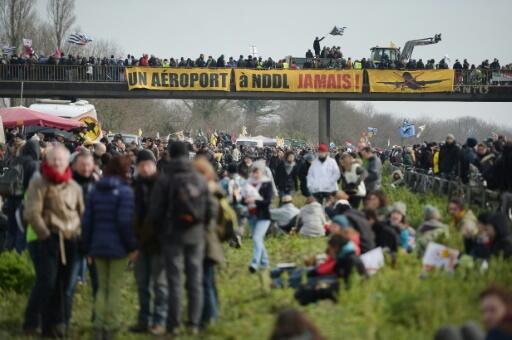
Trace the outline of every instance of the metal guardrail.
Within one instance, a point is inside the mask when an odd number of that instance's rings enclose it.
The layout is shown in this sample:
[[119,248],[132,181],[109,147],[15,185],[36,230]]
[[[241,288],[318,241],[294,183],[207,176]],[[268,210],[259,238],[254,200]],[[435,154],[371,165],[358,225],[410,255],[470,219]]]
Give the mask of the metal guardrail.
[[483,186],[466,185],[458,181],[443,178],[419,172],[413,169],[406,169],[404,166],[390,165],[392,171],[399,170],[404,174],[403,182],[410,190],[416,193],[426,193],[430,192],[438,195],[447,196],[448,198],[457,197],[462,197],[468,203],[494,210],[499,209],[501,196],[499,192],[490,190]]
[[[125,66],[121,65],[59,65],[37,64],[0,64],[0,81],[55,81],[78,82],[125,82]],[[467,87],[479,86],[494,87],[512,87],[512,70],[503,70],[498,72],[484,69],[477,69],[473,70],[455,70],[454,89],[456,93],[458,87],[462,88]],[[332,59],[333,65],[326,68],[338,69],[336,60]],[[364,87],[368,87],[366,74],[365,79]]]
[[15,81],[55,81],[78,82],[125,82],[125,67],[118,65],[56,65],[34,64],[15,65],[7,64],[4,65],[0,64],[0,80]]

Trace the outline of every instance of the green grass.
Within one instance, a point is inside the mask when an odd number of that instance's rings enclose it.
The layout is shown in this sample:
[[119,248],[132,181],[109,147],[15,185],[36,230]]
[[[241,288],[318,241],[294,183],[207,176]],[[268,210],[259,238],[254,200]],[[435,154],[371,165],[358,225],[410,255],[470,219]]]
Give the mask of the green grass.
[[[387,266],[366,282],[354,277],[351,291],[341,290],[338,304],[324,302],[300,308],[293,298],[293,289],[273,290],[270,295],[263,294],[257,275],[250,275],[247,269],[252,250],[250,242],[246,240],[242,249],[225,248],[227,263],[218,270],[217,279],[221,305],[221,320],[202,335],[200,339],[266,339],[271,332],[276,315],[282,308],[295,307],[303,310],[329,339],[432,339],[436,329],[443,324],[460,324],[468,320],[479,320],[477,293],[491,282],[498,282],[508,287],[512,286],[512,263],[497,259],[492,261],[487,272],[481,273],[477,270],[460,270],[452,275],[436,271],[424,279],[420,278],[421,263],[415,256],[400,254],[395,268]],[[304,256],[324,252],[325,239],[304,239],[294,235],[293,237],[276,237],[266,240],[272,263],[287,262],[301,263]],[[3,289],[0,293],[0,339],[21,338],[21,324],[27,297],[26,291],[20,293]],[[89,284],[78,287],[74,303],[71,339],[85,339],[90,337],[90,319],[92,304]],[[415,195],[404,188],[392,189],[384,185],[392,201],[401,200],[407,204],[410,220],[415,226],[421,221],[422,205],[427,202],[436,205],[444,212],[447,199],[428,195]],[[137,302],[133,273],[127,270],[124,275],[123,306],[119,312],[122,316],[124,329],[136,320]],[[124,331],[119,339],[151,339],[152,337],[136,336]],[[4,255],[0,255],[0,265]]]

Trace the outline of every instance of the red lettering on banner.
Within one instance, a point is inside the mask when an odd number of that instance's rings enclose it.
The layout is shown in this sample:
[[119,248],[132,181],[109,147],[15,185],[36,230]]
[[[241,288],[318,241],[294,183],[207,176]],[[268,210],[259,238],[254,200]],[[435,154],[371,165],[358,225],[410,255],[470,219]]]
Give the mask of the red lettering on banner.
[[334,74],[329,74],[328,77],[327,84],[327,88],[329,89],[333,89],[337,88],[336,79],[336,78]]
[[313,82],[312,77],[310,74],[306,74],[305,76],[304,74],[304,88],[311,88],[313,86]]
[[301,74],[299,74],[299,81],[298,88],[303,88],[303,75]]
[[352,84],[351,82],[351,78],[349,74],[344,74],[342,77],[344,84],[343,83],[343,88],[346,89],[350,88]]
[[317,75],[319,74],[315,75],[314,87],[315,89],[322,88],[326,88],[326,76],[325,74],[321,75]]
[[355,77],[355,88],[356,90],[359,89],[360,85],[359,84],[359,78],[360,78],[359,74],[356,74]]

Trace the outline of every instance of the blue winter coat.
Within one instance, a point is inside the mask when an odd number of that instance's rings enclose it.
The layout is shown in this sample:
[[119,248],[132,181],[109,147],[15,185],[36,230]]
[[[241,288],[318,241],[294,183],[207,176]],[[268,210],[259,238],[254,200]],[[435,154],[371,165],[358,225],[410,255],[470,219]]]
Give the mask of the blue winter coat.
[[132,188],[119,177],[107,177],[100,180],[92,190],[87,197],[86,205],[82,223],[82,249],[87,255],[95,257],[114,258],[121,258],[125,256],[136,249],[136,241],[134,235],[133,225],[134,211],[134,194]]

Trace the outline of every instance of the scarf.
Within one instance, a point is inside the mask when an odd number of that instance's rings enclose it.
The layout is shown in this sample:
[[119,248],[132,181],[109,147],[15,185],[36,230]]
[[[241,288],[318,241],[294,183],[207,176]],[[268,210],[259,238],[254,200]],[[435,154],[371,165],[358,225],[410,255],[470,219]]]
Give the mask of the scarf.
[[50,182],[54,184],[61,184],[67,182],[71,179],[72,175],[72,172],[70,167],[68,166],[64,173],[60,173],[55,170],[54,168],[50,167],[46,161],[44,161],[41,166],[41,172],[44,178]]
[[296,163],[295,162],[291,162],[291,163],[287,161],[285,161],[284,164],[285,170],[287,175],[291,175],[290,174],[292,171]]

